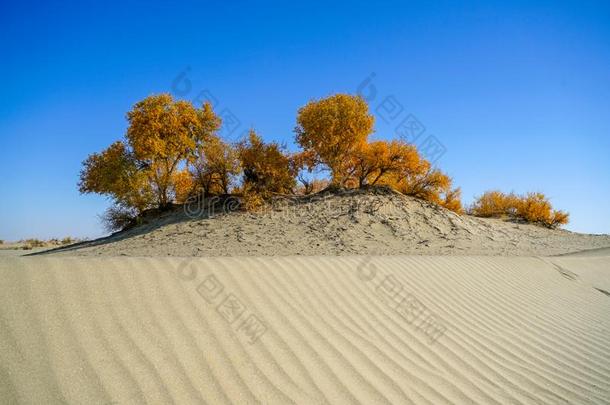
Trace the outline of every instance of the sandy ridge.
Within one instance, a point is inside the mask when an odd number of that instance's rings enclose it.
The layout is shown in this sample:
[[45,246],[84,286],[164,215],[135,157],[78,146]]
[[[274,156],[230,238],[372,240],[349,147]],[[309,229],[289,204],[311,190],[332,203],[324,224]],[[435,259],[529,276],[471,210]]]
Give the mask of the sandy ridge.
[[610,248],[610,235],[587,235],[498,219],[460,215],[433,204],[385,189],[370,190],[349,190],[339,194],[324,194],[307,197],[280,198],[260,213],[225,211],[234,200],[221,201],[194,209],[178,207],[173,211],[147,218],[140,226],[102,239],[59,249],[54,254],[93,256],[229,256],[354,255],[461,255],[522,256],[549,256],[595,249],[605,255],[603,248]]

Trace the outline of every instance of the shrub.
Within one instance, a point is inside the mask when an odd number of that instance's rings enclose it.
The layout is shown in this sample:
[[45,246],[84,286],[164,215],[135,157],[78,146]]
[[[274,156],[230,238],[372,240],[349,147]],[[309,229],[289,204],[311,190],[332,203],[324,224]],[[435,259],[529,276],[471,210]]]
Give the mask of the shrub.
[[553,210],[551,203],[543,193],[528,193],[522,196],[516,195],[514,193],[506,194],[496,190],[484,192],[469,208],[469,212],[473,215],[484,217],[507,217],[522,220],[526,222],[545,226],[551,228],[555,228],[568,223],[569,214],[563,211]]
[[258,192],[250,188],[247,188],[242,191],[241,208],[249,212],[253,212],[258,211],[264,207],[265,203],[265,198]]
[[228,194],[240,169],[237,150],[229,144],[222,141],[219,137],[213,135],[197,150],[196,157],[192,163],[191,172],[195,185],[204,195],[211,195]]
[[105,229],[109,232],[113,232],[122,230],[134,224],[136,221],[138,214],[133,208],[126,207],[118,205],[115,205],[108,208],[101,218]]
[[72,244],[77,242],[77,239],[75,239],[71,237],[64,237],[60,242],[61,245],[67,245]]
[[23,249],[29,250],[33,248],[45,247],[45,242],[41,240],[34,238],[30,238],[32,239],[27,239],[24,241],[24,245]]
[[474,215],[482,217],[492,217],[515,216],[518,204],[519,204],[519,197],[512,193],[508,194],[505,194],[497,190],[492,190],[484,193],[476,199],[469,209],[469,212]]
[[554,210],[546,224],[549,227],[553,229],[557,228],[568,223],[569,221],[569,213],[562,211],[558,210]]
[[254,193],[265,199],[269,198],[272,194],[277,193],[285,194],[292,192],[296,184],[294,168],[288,155],[284,153],[280,145],[274,142],[265,144],[259,136],[252,130],[249,135],[248,140],[243,142],[238,145],[238,155],[243,172],[243,186],[244,194],[250,194]]
[[531,223],[537,223],[552,228],[557,228],[557,227],[568,223],[569,214],[562,211],[553,210],[551,204],[545,195],[541,193],[529,193],[525,196],[520,198],[517,207],[516,213],[517,217]]
[[447,209],[451,210],[458,214],[462,214],[464,212],[461,201],[461,190],[458,186],[458,188],[450,190],[444,193],[441,200],[440,205]]

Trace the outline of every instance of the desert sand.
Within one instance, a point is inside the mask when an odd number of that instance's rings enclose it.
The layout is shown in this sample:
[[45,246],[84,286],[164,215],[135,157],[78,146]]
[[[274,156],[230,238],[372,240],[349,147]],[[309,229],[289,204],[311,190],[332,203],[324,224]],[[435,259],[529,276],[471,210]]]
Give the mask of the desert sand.
[[0,399],[7,404],[201,404],[508,404],[610,404],[610,235],[587,235],[502,220],[459,215],[419,200],[379,189],[278,200],[264,212],[236,212],[233,200],[211,200],[201,207],[182,207],[149,217],[135,227],[109,237],[23,257],[0,257]]
[[610,399],[610,260],[605,250],[592,254],[550,257],[395,256],[185,258],[73,258],[44,256],[0,259],[0,397],[5,404],[166,404],[170,403],[245,404],[354,404],[471,404],[608,404]]
[[105,238],[54,250],[55,254],[87,256],[206,256],[379,255],[478,255],[503,256],[549,256],[610,247],[610,235],[590,235],[491,218],[480,218],[468,215],[460,215],[433,204],[394,192],[390,189],[377,188],[372,190],[349,190],[339,193],[323,193],[309,197],[277,198],[271,206],[260,212],[235,212],[236,200],[214,198],[203,203],[191,205],[145,219],[141,225]]

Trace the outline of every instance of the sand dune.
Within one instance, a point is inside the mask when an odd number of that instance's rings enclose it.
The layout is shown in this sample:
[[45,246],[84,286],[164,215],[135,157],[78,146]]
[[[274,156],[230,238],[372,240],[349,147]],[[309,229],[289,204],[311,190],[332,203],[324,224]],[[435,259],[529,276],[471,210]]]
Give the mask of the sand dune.
[[436,205],[383,188],[366,190],[358,189],[334,193],[329,192],[308,196],[279,198],[262,212],[247,212],[233,211],[235,199],[220,200],[217,196],[202,204],[177,208],[172,211],[145,217],[139,226],[105,238],[58,249],[55,254],[91,256],[239,256],[344,255],[477,255],[504,256],[548,256],[582,251],[587,249],[610,248],[610,235],[589,235],[560,230],[551,230],[540,226],[457,214]]
[[5,258],[0,261],[1,292],[0,299],[0,395],[2,403],[147,404],[183,403],[234,404],[317,404],[336,403],[399,404],[480,403],[577,404],[610,403],[610,297],[599,290],[610,291],[610,257],[350,257],[338,257],[302,257],[162,259],[140,258]]

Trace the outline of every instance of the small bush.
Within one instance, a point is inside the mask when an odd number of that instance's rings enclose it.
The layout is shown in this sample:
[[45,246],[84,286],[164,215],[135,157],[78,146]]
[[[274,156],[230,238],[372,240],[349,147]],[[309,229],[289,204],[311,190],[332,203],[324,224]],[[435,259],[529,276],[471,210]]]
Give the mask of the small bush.
[[479,197],[477,199],[470,208],[469,211],[472,215],[483,217],[494,217],[513,216],[516,214],[517,206],[519,202],[519,197],[512,193],[506,194],[496,190],[488,191],[484,193]]
[[[266,205],[267,201],[271,200],[271,195],[264,195],[258,191],[248,184],[244,184],[244,185],[235,189],[235,193],[239,196],[239,203],[237,207],[233,207],[241,210],[251,212],[259,211]],[[225,207],[223,211],[228,212]],[[232,211],[233,209],[229,210]]]
[[569,213],[562,211],[558,210],[554,210],[547,225],[551,228],[556,228],[566,224],[569,222]]
[[550,203],[544,194],[540,193],[529,193],[525,196],[520,198],[517,207],[517,217],[531,223],[537,223],[551,228],[555,228],[568,223],[569,214],[562,211],[553,210]]
[[507,217],[522,220],[526,222],[545,226],[553,229],[568,223],[569,214],[563,211],[553,210],[550,202],[546,196],[542,193],[529,193],[523,196],[516,195],[512,193],[506,194],[496,190],[491,191],[487,191],[474,202],[469,209],[470,214],[482,217]]
[[59,243],[62,245],[67,245],[72,244],[77,242],[77,240],[71,237],[64,237]]
[[292,192],[296,184],[294,169],[289,156],[285,152],[282,146],[275,142],[265,143],[252,129],[247,140],[241,142],[238,146],[238,155],[243,172],[243,188],[246,190],[252,190],[266,199],[273,194],[287,194]]
[[461,190],[458,186],[458,188],[450,190],[446,192],[440,203],[441,206],[454,212],[458,214],[463,214],[463,209],[461,201]]
[[30,238],[32,239],[25,239],[23,249],[28,250],[35,248],[43,247],[45,246],[45,242],[41,240],[34,238]]
[[134,224],[137,218],[137,212],[133,209],[115,205],[107,209],[101,218],[104,228],[109,232],[113,232],[122,230]]

